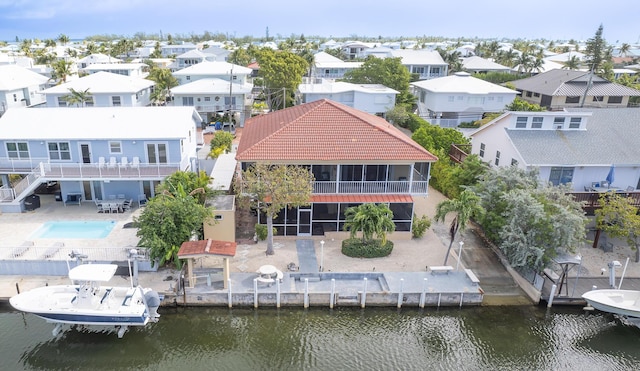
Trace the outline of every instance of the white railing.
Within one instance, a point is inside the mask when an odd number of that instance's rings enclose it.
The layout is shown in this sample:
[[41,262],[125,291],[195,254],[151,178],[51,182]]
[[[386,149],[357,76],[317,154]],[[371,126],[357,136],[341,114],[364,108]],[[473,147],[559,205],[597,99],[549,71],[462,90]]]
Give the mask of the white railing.
[[239,104],[232,105],[218,104],[219,105],[213,104],[201,104],[199,103],[195,105],[195,109],[200,112],[207,112],[226,111],[230,110],[237,111],[243,110],[245,108],[241,105],[237,105]]
[[383,193],[396,194],[426,194],[428,190],[428,181],[416,181],[412,182],[408,181],[316,181],[314,184],[314,194],[377,194]]
[[107,164],[103,165],[96,164],[60,163],[49,163],[44,165],[44,177],[52,179],[63,179],[67,178],[82,179],[120,178],[127,179],[163,178],[179,170],[182,170],[181,163],[166,163],[150,164],[146,163],[133,166],[131,164],[124,166],[120,164],[112,165]]
[[14,188],[14,198],[18,195],[20,195],[28,188],[33,184],[37,182],[39,183],[38,179],[40,178],[40,173],[39,169],[33,169],[33,171],[25,176]]
[[9,187],[9,185],[4,185],[0,187],[0,202],[9,202],[14,200],[15,198],[15,192],[13,188]]
[[38,158],[18,159],[6,157],[0,157],[0,171],[5,172],[31,172],[35,168],[39,167],[39,163],[48,163],[50,159],[46,158]]
[[136,249],[139,255],[148,261],[148,249],[137,247],[86,247],[66,246],[62,244],[55,243],[48,246],[39,246],[35,245],[31,246],[26,245],[18,246],[4,246],[0,247],[0,260],[71,260],[70,254],[74,253],[87,256],[84,260],[91,261],[127,261],[130,255],[130,249]]

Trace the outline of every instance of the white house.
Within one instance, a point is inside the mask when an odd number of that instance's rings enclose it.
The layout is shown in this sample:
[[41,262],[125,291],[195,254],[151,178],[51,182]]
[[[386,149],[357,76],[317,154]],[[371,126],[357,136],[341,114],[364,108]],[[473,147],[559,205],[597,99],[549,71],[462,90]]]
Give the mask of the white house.
[[395,106],[396,95],[400,93],[395,90],[379,84],[356,84],[344,82],[335,82],[325,81],[320,84],[301,84],[298,88],[298,97],[299,103],[308,103],[319,100],[328,99],[371,114],[382,116],[389,110]]
[[92,74],[101,71],[103,71],[126,76],[144,78],[148,76],[149,70],[149,66],[144,63],[103,63],[101,64],[91,64],[81,70],[87,73]]
[[173,73],[180,85],[206,78],[216,78],[228,81],[231,81],[237,84],[243,85],[248,83],[248,78],[253,71],[249,68],[225,62],[215,61],[213,62],[205,61],[180,70]]
[[370,48],[363,53],[366,55],[372,55],[379,58],[401,58],[401,64],[407,68],[410,73],[417,74],[419,80],[424,80],[447,76],[448,72],[448,65],[437,51],[424,50],[402,49],[397,50],[386,48]]
[[206,54],[204,52],[197,49],[193,49],[176,57],[175,61],[169,66],[172,72],[206,61],[214,61],[216,60],[214,55]]
[[556,184],[571,183],[575,191],[591,190],[594,184],[602,186],[613,165],[616,173],[607,189],[629,191],[640,188],[640,136],[632,134],[636,132],[640,118],[640,110],[633,108],[594,109],[590,110],[568,108],[563,111],[537,112],[508,112],[470,134],[472,141],[472,153],[478,155],[492,166],[517,166],[524,169],[538,169],[541,181]]
[[95,53],[80,59],[76,62],[78,68],[82,69],[87,67],[93,64],[107,64],[122,63],[122,60],[111,56],[99,53]]
[[10,108],[25,107],[32,106],[44,103],[44,97],[41,92],[46,88],[49,78],[31,71],[25,68],[14,65],[0,65],[0,116]]
[[311,75],[314,79],[338,79],[343,78],[346,72],[354,70],[362,66],[363,62],[346,62],[325,52],[319,52],[314,55],[314,62]]
[[161,52],[162,56],[166,58],[183,54],[189,51],[197,49],[197,45],[189,43],[184,44],[170,45],[165,45],[161,46]]
[[481,119],[484,113],[501,111],[514,100],[518,92],[474,77],[466,72],[458,72],[453,75],[429,80],[425,80],[411,83],[413,93],[418,99],[418,114],[433,124],[448,127],[457,127],[460,123],[475,121]]
[[65,83],[52,87],[43,91],[46,96],[47,107],[68,107],[68,102],[63,98],[70,94],[71,89],[78,91],[83,91],[88,90],[91,95],[91,100],[85,103],[85,106],[106,107],[115,106],[138,107],[143,107],[150,104],[150,96],[155,82],[142,78],[125,76],[101,71],[96,73]]
[[469,56],[471,57],[462,58],[461,61],[464,70],[468,72],[477,73],[498,72],[502,72],[511,73],[511,68],[494,62],[478,56]]
[[229,83],[229,81],[218,78],[203,78],[172,88],[171,92],[174,98],[173,103],[174,106],[187,106],[194,107],[207,123],[216,121],[220,115],[230,110],[235,114],[238,125],[242,127],[246,118],[250,117],[250,113],[252,102],[252,86],[248,84]]

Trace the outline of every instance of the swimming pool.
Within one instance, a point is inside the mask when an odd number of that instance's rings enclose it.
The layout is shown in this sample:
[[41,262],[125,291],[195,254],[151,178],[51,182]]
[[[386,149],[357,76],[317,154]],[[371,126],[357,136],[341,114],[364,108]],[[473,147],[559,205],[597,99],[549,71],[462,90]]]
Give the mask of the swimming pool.
[[43,238],[58,239],[99,239],[107,237],[114,227],[116,223],[115,221],[60,221],[58,222],[46,222],[31,235],[31,239]]

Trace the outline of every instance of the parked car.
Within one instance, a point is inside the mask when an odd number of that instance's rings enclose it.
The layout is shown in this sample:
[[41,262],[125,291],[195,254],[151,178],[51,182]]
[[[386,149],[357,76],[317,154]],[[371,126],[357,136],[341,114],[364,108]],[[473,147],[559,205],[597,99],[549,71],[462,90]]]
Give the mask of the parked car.
[[236,130],[235,125],[234,123],[225,122],[221,124],[223,125],[222,126],[221,130],[226,131],[234,135],[236,134]]

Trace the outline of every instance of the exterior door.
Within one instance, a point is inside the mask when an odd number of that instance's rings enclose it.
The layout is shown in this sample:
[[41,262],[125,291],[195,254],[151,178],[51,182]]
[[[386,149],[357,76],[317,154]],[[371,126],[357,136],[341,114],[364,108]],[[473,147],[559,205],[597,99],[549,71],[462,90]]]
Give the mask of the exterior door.
[[164,143],[147,143],[147,155],[149,164],[167,164],[167,145]]
[[91,163],[91,148],[89,143],[81,143],[79,144],[80,148],[80,153],[82,161],[82,163],[87,164]]
[[298,209],[298,231],[297,236],[311,236],[311,209]]

